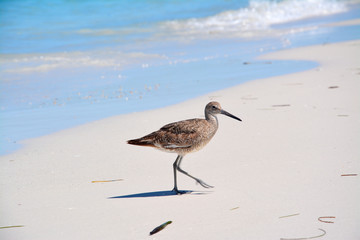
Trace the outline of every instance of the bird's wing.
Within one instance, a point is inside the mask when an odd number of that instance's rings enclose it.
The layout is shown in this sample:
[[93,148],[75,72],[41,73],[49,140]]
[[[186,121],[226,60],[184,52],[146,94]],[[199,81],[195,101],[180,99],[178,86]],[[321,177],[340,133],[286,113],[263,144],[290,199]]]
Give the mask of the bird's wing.
[[184,133],[185,134],[190,134],[194,133],[199,130],[199,125],[201,128],[201,126],[200,122],[204,120],[202,119],[189,119],[191,120],[187,120],[171,123],[166,125],[161,128],[160,131],[164,131],[169,133],[180,134]]
[[170,149],[189,148],[193,146],[197,142],[201,141],[203,132],[204,132],[203,125],[201,122],[206,120],[200,119],[189,119],[191,120],[186,120],[178,122],[168,124],[163,127],[158,131],[157,138],[156,142],[164,148]]

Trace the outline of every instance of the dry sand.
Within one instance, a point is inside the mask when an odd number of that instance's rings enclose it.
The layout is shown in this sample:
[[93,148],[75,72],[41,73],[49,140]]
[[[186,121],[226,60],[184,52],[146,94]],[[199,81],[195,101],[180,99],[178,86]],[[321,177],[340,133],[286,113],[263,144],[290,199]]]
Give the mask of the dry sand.
[[[52,240],[59,239],[268,239],[303,239],[323,235],[321,239],[342,239],[353,240],[360,239],[360,188],[359,175],[342,177],[342,174],[360,174],[360,41],[347,42],[288,50],[267,55],[265,59],[306,59],[320,62],[320,67],[305,72],[254,81],[166,108],[110,118],[28,141],[22,150],[0,158],[1,209],[0,226],[21,226],[0,229],[0,239]],[[173,186],[172,164],[177,155],[125,144],[126,140],[144,135],[170,122],[190,118],[203,116],[204,105],[211,100],[219,101],[225,109],[244,120],[240,122],[219,115],[220,128],[213,140],[202,151],[185,156],[182,166],[186,171],[216,187],[210,190],[205,189],[180,173],[177,181],[181,190],[194,190],[192,194],[155,196],[160,192],[171,190]],[[171,219],[172,223],[159,233],[149,236],[149,232],[157,226]],[[92,181],[123,179],[111,182],[92,182]]]

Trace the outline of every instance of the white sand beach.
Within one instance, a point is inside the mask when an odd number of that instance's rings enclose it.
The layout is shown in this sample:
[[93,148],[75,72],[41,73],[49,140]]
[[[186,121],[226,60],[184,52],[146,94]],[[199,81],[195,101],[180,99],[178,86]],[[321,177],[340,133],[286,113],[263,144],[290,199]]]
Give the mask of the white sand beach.
[[[360,181],[360,147],[360,41],[347,42],[306,47],[278,52],[262,57],[270,61],[277,59],[299,59],[319,62],[319,67],[305,72],[252,81],[232,88],[212,93],[177,105],[155,110],[113,117],[24,142],[26,146],[15,153],[1,157],[0,179],[1,191],[0,227],[9,227],[0,229],[0,239],[48,240],[67,239],[175,239],[305,239],[317,236],[329,240],[347,239],[352,240],[360,239]],[[177,155],[162,152],[149,148],[127,145],[126,140],[143,136],[170,122],[203,116],[204,106],[211,100],[220,102],[223,108],[244,120],[240,122],[224,116],[219,116],[219,130],[211,142],[201,151],[187,155],[183,160],[182,169],[216,187],[206,190],[184,175],[178,173],[178,185],[180,190],[193,190],[191,194],[177,195],[168,194],[173,186],[172,165]],[[173,221],[164,229],[150,237],[149,232],[166,221]]]

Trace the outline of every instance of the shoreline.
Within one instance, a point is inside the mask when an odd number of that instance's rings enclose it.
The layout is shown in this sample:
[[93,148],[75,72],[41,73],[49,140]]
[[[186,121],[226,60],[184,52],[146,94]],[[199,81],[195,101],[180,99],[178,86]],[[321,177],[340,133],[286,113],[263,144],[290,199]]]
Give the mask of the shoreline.
[[[0,238],[34,239],[146,239],[151,230],[170,219],[173,223],[152,237],[159,239],[218,239],[219,235],[226,239],[242,238],[249,239],[303,238],[322,234],[321,228],[325,231],[327,239],[357,239],[360,235],[357,225],[360,219],[357,207],[360,197],[358,176],[360,169],[358,161],[360,137],[359,66],[360,40],[313,46],[285,50],[265,55],[260,59],[306,59],[319,62],[321,66],[308,71],[252,81],[227,89],[218,91],[168,107],[107,118],[38,138],[25,141],[26,146],[14,153],[0,157],[2,164],[0,176],[2,188],[2,204],[0,226],[24,226],[13,229],[0,229]],[[219,101],[224,109],[241,118],[243,122],[239,123],[225,117],[219,117],[219,129],[213,140],[202,150],[184,157],[183,169],[216,187],[210,191],[204,190],[191,179],[180,175],[178,181],[180,189],[196,191],[182,196],[157,196],[157,192],[172,190],[172,164],[176,156],[151,149],[126,145],[125,140],[145,135],[169,122],[203,116],[203,109],[208,101]],[[91,182],[121,178],[122,181],[99,183]],[[333,224],[320,221],[331,215]]]
[[[52,99],[46,96],[46,101],[42,98],[31,103],[28,108],[12,109],[2,109],[0,120],[3,124],[0,139],[0,144],[4,146],[0,151],[0,155],[6,155],[21,148],[20,144],[23,140],[44,136],[61,130],[78,126],[91,122],[114,116],[169,106],[216,91],[257,79],[273,76],[280,76],[290,73],[299,72],[316,67],[316,63],[308,61],[282,61],[262,62],[253,57],[242,59],[238,56],[234,56],[189,63],[179,63],[174,66],[157,66],[147,69],[132,69],[125,71],[125,75],[133,76],[130,80],[120,80],[127,82],[135,79],[138,88],[133,89],[128,87],[123,89],[122,85],[114,86],[108,86],[106,91],[92,91],[88,94],[84,94],[80,89],[75,96],[70,97],[65,95]],[[174,77],[168,78],[162,77],[173,71]],[[210,72],[203,73],[205,68],[215,69]],[[183,77],[189,81],[182,81]],[[89,86],[93,83],[90,79]],[[61,76],[61,72],[55,75]],[[27,119],[26,123],[21,119]],[[148,77],[148,80],[141,80]],[[67,81],[61,84],[66,85]]]

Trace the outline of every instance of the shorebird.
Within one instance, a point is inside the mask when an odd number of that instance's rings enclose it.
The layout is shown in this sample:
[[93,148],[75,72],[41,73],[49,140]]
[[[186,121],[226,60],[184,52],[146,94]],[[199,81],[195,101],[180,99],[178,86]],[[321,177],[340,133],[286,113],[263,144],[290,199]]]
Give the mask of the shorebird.
[[201,180],[192,176],[180,168],[181,161],[186,154],[200,150],[210,141],[215,134],[218,128],[218,123],[217,114],[223,114],[239,121],[241,121],[241,119],[223,110],[218,102],[209,102],[205,108],[205,119],[192,119],[180,121],[168,124],[158,130],[140,138],[126,141],[128,144],[152,147],[167,152],[179,154],[173,164],[174,182],[174,186],[173,191],[177,194],[186,193],[183,191],[179,191],[177,187],[177,179],[176,175],[178,171],[188,176],[205,188],[211,188],[214,186],[207,184]]

